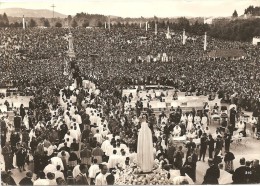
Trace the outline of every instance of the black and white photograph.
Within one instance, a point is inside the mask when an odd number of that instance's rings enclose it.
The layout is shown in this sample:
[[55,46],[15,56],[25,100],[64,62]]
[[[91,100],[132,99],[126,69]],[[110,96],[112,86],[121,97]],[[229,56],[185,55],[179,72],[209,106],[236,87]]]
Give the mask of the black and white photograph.
[[0,153],[1,185],[125,185],[203,185],[260,184],[260,0],[0,0],[0,109],[1,143]]

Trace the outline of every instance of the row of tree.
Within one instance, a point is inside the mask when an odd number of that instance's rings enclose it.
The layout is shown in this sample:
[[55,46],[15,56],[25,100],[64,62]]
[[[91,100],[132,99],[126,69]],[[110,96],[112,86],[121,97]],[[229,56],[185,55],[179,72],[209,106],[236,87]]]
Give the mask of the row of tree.
[[[158,29],[167,29],[167,27],[174,31],[182,31],[184,28],[187,32],[199,35],[203,35],[206,31],[211,37],[218,38],[227,40],[240,41],[250,41],[254,36],[258,36],[260,33],[260,19],[245,19],[247,20],[240,19],[220,21],[215,21],[214,25],[209,25],[196,21],[195,23],[191,24],[189,20],[184,17],[178,18],[175,22],[167,20],[161,20],[155,17],[154,19],[150,19],[148,22],[150,30],[154,30],[156,23]],[[86,27],[90,26],[105,27],[105,22],[109,23],[108,22],[109,18],[101,15],[93,15],[82,13],[80,13],[73,17],[69,16],[62,21],[60,20],[53,20],[57,22],[52,22],[52,26],[61,27],[66,25],[74,27]],[[112,21],[111,28],[127,28],[140,29],[140,22],[135,22],[130,19],[126,21],[121,20],[117,22],[114,20]],[[26,21],[26,27],[35,27],[39,26],[50,27],[51,25],[48,18],[41,18],[36,21],[32,18]],[[22,22],[16,22],[9,24],[8,16],[4,13],[3,15],[0,15],[0,27],[23,27]],[[142,22],[142,28],[145,29],[145,19]],[[247,11],[251,12],[257,8],[257,7],[252,10],[251,11],[250,6]]]
[[212,25],[212,26],[209,31],[209,35],[210,35],[213,37],[222,39],[226,40],[239,41],[251,41],[253,36],[259,36],[260,34],[260,19],[258,18],[256,19],[236,20],[231,21],[227,23],[221,24],[223,25],[219,24]]
[[245,8],[244,14],[249,14],[253,16],[260,16],[260,7],[249,6],[246,10]]

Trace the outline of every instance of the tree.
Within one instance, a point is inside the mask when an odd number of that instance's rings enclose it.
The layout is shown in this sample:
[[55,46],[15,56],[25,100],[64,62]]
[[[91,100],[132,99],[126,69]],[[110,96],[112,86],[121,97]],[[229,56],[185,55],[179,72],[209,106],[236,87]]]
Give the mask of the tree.
[[6,26],[10,25],[9,24],[9,21],[7,16],[5,12],[3,15],[3,21]]
[[84,28],[89,26],[89,22],[86,20],[85,20],[82,25],[83,28],[84,26]]
[[44,22],[44,27],[50,27],[50,24],[48,19],[45,19]]
[[73,28],[74,28],[78,26],[78,24],[76,20],[74,18],[71,25]]
[[30,19],[29,26],[32,27],[36,27],[37,25],[36,21],[34,19]]
[[[103,27],[101,26],[103,25],[101,21],[98,21],[98,22],[97,26],[99,27]],[[112,27],[112,24],[110,24],[110,27]],[[108,26],[107,25],[107,27],[108,27]]]
[[232,15],[233,18],[237,18],[238,16],[238,14],[236,10],[235,10]]
[[55,27],[60,27],[58,28],[62,27],[62,24],[60,22],[56,22]]
[[69,26],[72,20],[72,16],[70,15],[68,15],[68,22]]
[[187,18],[183,17],[179,18],[178,19],[178,29],[181,30],[185,29],[187,32],[189,30],[190,26],[189,20]]

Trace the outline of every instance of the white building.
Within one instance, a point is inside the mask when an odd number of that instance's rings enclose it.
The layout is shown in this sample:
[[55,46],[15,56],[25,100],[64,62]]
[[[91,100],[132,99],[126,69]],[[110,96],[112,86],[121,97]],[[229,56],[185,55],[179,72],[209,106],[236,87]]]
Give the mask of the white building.
[[208,24],[211,25],[213,21],[213,17],[209,17],[211,18],[204,18],[204,24]]
[[253,40],[252,44],[255,45],[259,45],[260,47],[260,36],[257,36],[253,38]]

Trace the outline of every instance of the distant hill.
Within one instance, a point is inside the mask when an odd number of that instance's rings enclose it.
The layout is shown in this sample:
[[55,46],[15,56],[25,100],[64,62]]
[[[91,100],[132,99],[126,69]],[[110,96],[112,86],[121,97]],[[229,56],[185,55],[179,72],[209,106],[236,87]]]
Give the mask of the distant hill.
[[[6,13],[8,17],[22,17],[24,15],[26,17],[30,17],[41,18],[39,17],[52,18],[53,16],[53,12],[51,10],[45,9],[32,9],[14,8],[8,8],[4,9],[0,9],[0,14]],[[68,16],[57,12],[54,12],[54,17],[66,18]]]

